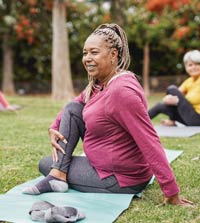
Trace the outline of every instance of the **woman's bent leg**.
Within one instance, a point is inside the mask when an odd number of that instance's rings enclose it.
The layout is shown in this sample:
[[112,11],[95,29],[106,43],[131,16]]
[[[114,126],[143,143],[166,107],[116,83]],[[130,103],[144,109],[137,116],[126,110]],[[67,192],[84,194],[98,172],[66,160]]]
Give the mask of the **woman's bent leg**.
[[196,113],[196,112],[192,106],[187,100],[185,97],[178,89],[175,85],[168,86],[167,93],[175,96],[178,96],[179,100],[177,107],[178,115],[176,119],[175,120],[179,121],[184,124],[190,126],[200,126],[200,114]]
[[167,105],[163,103],[160,102],[150,109],[149,110],[148,112],[151,119],[152,119],[158,115],[161,114],[161,113],[166,115],[169,116],[170,120],[175,120],[175,118],[177,115],[176,107],[174,106]]
[[[78,142],[80,137],[83,138],[85,131],[85,127],[84,123],[82,119],[82,113],[83,105],[77,102],[72,102],[66,106],[63,112],[59,129],[60,133],[68,140],[66,145],[60,140],[58,142],[65,151],[65,154],[59,151],[58,152],[58,161],[51,162],[52,166],[51,167],[51,173],[45,177],[42,181],[31,187],[25,188],[23,192],[30,194],[37,194],[56,191],[57,192],[63,192],[67,190],[68,186],[66,182],[66,174],[68,171],[69,166],[72,158],[72,154]],[[62,179],[57,175],[62,173]]]
[[66,106],[63,112],[59,129],[59,131],[65,138],[67,140],[67,144],[64,144],[60,139],[59,142],[58,142],[65,151],[65,155],[60,151],[58,151],[58,160],[57,162],[53,162],[52,167],[53,168],[57,169],[65,173],[67,173],[69,166],[71,161],[72,155],[81,136],[82,140],[84,138],[85,130],[85,125],[82,118],[82,111],[84,106],[81,103],[77,102],[72,102]]
[[149,115],[151,119],[161,113],[165,114],[169,116],[170,120],[177,121],[186,125],[200,125],[200,115],[196,113],[194,109],[191,104],[187,101],[185,97],[179,90],[175,85],[170,85],[167,89],[167,94],[170,94],[174,96],[177,96],[179,99],[178,105],[167,105],[163,103],[159,103],[153,107],[149,110]]
[[[147,186],[148,182],[138,185],[126,187],[121,188],[118,183],[116,177],[113,175],[101,180],[98,175],[96,171],[90,164],[88,160],[85,156],[74,156],[72,159],[69,169],[68,174],[68,183],[70,188],[83,192],[100,193],[114,193],[135,194],[141,192]],[[40,170],[42,174],[46,175],[49,173],[52,161],[52,157],[47,157],[40,161]]]

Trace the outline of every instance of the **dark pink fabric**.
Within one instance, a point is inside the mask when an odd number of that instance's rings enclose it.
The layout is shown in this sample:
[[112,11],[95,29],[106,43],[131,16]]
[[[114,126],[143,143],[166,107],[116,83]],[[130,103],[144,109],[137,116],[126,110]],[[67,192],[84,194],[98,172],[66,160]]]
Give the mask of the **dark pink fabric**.
[[[96,169],[101,179],[113,174],[116,176],[121,187],[129,186],[139,184],[149,180],[153,173],[158,181],[165,196],[168,197],[174,195],[179,192],[174,175],[166,158],[165,152],[155,131],[147,111],[147,104],[143,90],[133,74],[128,73],[112,80],[104,90],[96,92],[86,104],[83,111],[83,116],[86,126],[86,132],[83,144],[84,150],[93,167]],[[58,130],[60,115],[53,124],[52,127]],[[82,102],[82,95],[75,100]]]

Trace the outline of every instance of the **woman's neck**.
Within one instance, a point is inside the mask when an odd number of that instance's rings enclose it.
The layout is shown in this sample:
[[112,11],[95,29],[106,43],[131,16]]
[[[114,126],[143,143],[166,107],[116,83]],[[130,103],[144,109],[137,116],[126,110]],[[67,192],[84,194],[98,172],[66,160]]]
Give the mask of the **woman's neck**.
[[115,70],[116,71],[111,71],[111,73],[104,78],[105,79],[99,80],[104,87],[107,86],[111,79],[113,78],[121,72],[122,71],[117,70],[119,71]]
[[106,86],[109,81],[112,77],[116,75],[116,72],[111,72],[110,74],[105,77],[105,78],[100,80],[100,81],[104,87],[105,86]]

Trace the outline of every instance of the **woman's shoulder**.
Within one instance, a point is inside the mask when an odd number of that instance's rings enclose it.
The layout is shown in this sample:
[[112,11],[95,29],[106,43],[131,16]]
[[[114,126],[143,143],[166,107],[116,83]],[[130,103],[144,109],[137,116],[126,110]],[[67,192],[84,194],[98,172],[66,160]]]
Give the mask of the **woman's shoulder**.
[[139,82],[136,74],[130,71],[124,71],[120,73],[113,77],[108,85],[109,85],[109,88],[115,91],[119,91],[123,89],[128,87],[129,88],[134,88],[141,87],[140,83]]
[[133,72],[126,70],[128,71],[123,71],[118,73],[110,79],[110,80],[107,85],[113,84],[113,83],[117,84],[118,83],[126,80],[129,79],[135,78],[135,74]]
[[111,81],[108,87],[107,94],[109,97],[107,98],[116,98],[116,100],[118,100],[122,98],[127,97],[131,95],[139,95],[143,94],[143,90],[139,82],[136,77],[136,75],[132,72],[125,72],[121,75],[120,75]]
[[192,78],[194,77],[189,77],[184,81],[183,81],[182,85],[187,85],[192,86],[190,85],[195,85],[195,84],[200,82],[200,77],[197,79]]

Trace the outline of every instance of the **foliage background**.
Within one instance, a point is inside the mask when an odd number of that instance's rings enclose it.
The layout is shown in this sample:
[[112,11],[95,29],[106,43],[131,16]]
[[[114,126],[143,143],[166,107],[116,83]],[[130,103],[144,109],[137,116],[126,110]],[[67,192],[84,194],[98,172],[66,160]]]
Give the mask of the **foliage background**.
[[[82,49],[84,41],[88,35],[95,27],[101,23],[112,22],[122,23],[123,28],[127,31],[131,56],[132,59],[130,69],[139,75],[142,75],[143,63],[143,48],[146,42],[150,44],[150,56],[151,60],[150,65],[150,76],[180,75],[185,73],[182,62],[182,56],[187,50],[199,48],[200,26],[200,5],[197,0],[181,0],[175,1],[179,5],[174,5],[174,1],[141,0],[124,0],[120,11],[112,7],[115,1],[86,1],[70,0],[67,5],[67,10],[66,27],[69,33],[70,55],[72,75],[73,79],[86,79],[86,74],[81,63],[82,53]],[[51,71],[52,31],[51,23],[52,17],[51,11],[52,5],[52,0],[39,1],[35,0],[26,0],[14,1],[9,9],[9,1],[2,0],[0,4],[0,41],[4,33],[10,33],[9,43],[14,51],[14,76],[15,84],[17,89],[26,88],[29,93],[33,93],[37,91],[41,93],[50,91]],[[0,53],[0,68],[2,71],[2,54],[3,52],[1,48]],[[116,20],[116,15],[120,14],[124,21]],[[0,72],[0,83],[2,79],[2,72]],[[19,30],[23,28],[23,33]],[[30,83],[32,87],[28,89]]]

